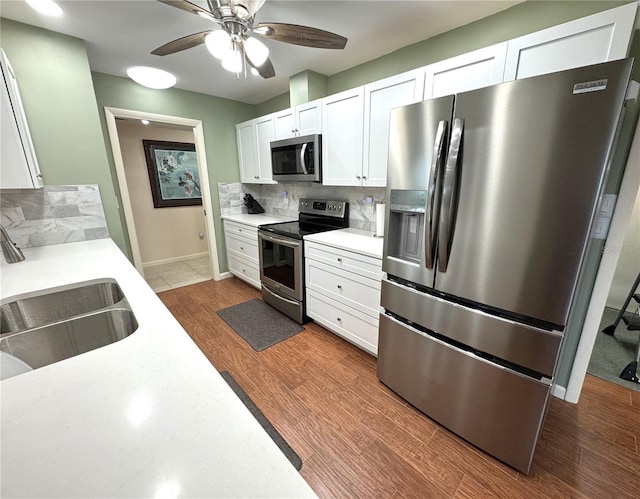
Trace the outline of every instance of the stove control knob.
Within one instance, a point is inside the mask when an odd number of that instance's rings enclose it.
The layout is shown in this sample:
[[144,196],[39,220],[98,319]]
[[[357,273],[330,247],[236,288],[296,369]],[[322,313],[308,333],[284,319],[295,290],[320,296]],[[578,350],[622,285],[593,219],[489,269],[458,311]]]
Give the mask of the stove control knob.
[[339,204],[338,209],[338,211],[341,211],[341,207],[342,208]]

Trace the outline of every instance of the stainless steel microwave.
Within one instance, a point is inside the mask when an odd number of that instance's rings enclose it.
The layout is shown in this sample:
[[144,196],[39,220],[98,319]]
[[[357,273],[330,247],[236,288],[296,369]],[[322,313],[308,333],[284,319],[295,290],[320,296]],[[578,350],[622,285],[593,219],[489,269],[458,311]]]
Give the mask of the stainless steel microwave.
[[322,147],[320,134],[314,134],[312,135],[300,136],[271,142],[271,152],[272,176],[274,180],[285,181],[307,181],[322,182],[321,167],[321,151]]

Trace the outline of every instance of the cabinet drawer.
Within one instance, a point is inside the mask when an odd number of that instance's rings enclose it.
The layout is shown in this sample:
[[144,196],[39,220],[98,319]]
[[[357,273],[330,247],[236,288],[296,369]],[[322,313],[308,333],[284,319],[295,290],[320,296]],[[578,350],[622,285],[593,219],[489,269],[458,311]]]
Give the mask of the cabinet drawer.
[[337,268],[356,273],[374,280],[381,281],[382,277],[382,261],[376,258],[324,245],[311,242],[306,242],[305,251],[306,258],[315,260]]
[[224,222],[224,227],[225,233],[233,234],[249,238],[257,243],[257,227],[226,220]]
[[242,237],[238,237],[234,234],[229,232],[225,233],[226,238],[227,252],[232,255],[243,257],[253,262],[257,265],[259,261],[257,241],[251,242],[250,239]]
[[307,289],[307,315],[323,326],[371,354],[377,355],[378,345],[378,319],[362,313],[312,290]]
[[313,260],[307,259],[305,267],[306,286],[311,289],[343,303],[374,317],[379,316],[381,282]]
[[228,255],[228,268],[231,273],[247,282],[257,288],[260,288],[260,278],[259,267],[255,264],[250,263],[232,255]]

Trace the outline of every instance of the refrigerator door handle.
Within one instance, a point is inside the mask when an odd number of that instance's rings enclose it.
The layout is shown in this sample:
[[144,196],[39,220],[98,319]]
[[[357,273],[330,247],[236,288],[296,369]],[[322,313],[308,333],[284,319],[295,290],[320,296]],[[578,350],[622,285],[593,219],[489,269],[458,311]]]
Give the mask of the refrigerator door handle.
[[444,166],[446,139],[448,123],[446,120],[441,120],[438,124],[435,138],[435,142],[432,161],[430,171],[430,182],[429,186],[426,217],[427,221],[427,230],[425,236],[425,249],[426,269],[434,269],[437,235],[436,229],[440,210],[440,200],[442,177],[442,171]]
[[452,126],[451,140],[444,175],[440,223],[438,237],[438,271],[443,273],[446,272],[448,265],[454,210],[457,197],[457,181],[460,156],[460,150],[464,128],[464,119],[460,118],[454,118]]

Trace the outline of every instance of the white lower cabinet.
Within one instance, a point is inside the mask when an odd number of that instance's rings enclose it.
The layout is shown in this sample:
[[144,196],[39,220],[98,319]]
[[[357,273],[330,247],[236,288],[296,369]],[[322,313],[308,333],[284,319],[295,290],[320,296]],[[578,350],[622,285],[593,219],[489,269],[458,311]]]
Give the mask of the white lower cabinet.
[[231,221],[225,219],[224,228],[229,272],[248,283],[259,289],[260,289],[260,280],[258,247],[257,228],[252,226]]
[[381,260],[370,256],[335,248],[327,245],[306,241],[305,246],[305,266],[307,315],[326,328],[373,355],[377,355],[381,281],[382,277]]

